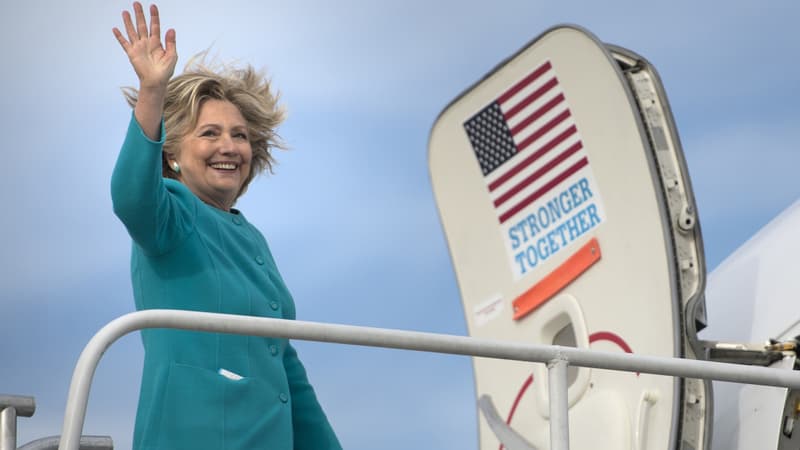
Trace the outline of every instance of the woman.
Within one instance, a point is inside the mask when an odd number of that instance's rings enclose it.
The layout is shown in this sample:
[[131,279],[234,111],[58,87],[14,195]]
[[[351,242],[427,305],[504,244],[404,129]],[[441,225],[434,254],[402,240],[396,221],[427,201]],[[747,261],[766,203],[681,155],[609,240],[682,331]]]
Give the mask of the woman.
[[[158,10],[151,5],[149,30],[141,4],[134,2],[135,26],[128,11],[122,13],[127,38],[115,27],[113,31],[139,77],[140,89],[127,94],[135,110],[111,180],[114,210],[133,238],[131,269],[136,309],[168,308],[295,319],[294,303],[278,272],[265,239],[233,206],[255,174],[271,166],[271,149],[279,145],[274,129],[284,118],[268,83],[251,69],[214,73],[201,65],[170,80],[177,62],[175,30],[168,30],[162,46]],[[134,436],[135,449],[337,449],[341,448],[318,402],[296,353],[287,340],[172,330],[143,330],[145,362]]]

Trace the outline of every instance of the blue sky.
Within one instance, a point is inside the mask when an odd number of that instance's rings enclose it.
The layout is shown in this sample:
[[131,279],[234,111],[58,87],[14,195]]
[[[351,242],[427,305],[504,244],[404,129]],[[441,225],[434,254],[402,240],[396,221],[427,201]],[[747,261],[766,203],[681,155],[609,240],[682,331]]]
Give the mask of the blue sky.
[[[659,70],[672,106],[695,189],[709,270],[800,195],[796,178],[800,92],[800,42],[795,33],[800,7],[795,1],[659,2],[652,5],[634,1],[450,1],[248,1],[168,0],[160,3],[163,27],[176,27],[180,66],[193,54],[207,48],[225,60],[240,60],[268,69],[290,113],[280,132],[293,149],[280,154],[276,175],[259,177],[238,206],[266,236],[297,304],[299,319],[457,334],[466,333],[459,295],[436,210],[427,169],[427,139],[435,118],[451,99],[537,35],[557,23],[574,23],[588,28],[603,41],[627,47],[648,58]],[[19,421],[20,443],[60,432],[70,373],[84,344],[105,323],[134,309],[129,280],[129,239],[110,209],[109,178],[130,114],[118,88],[137,81],[110,29],[121,24],[120,11],[131,6],[127,2],[91,0],[78,4],[33,0],[9,5],[0,19],[0,40],[5,58],[0,76],[4,90],[0,117],[6,173],[0,180],[0,201],[10,207],[0,220],[0,392],[36,396],[38,407],[35,417]],[[467,358],[311,343],[296,343],[318,393],[346,449],[477,449],[471,362]],[[84,432],[113,435],[119,449],[129,448],[143,355],[138,335],[130,335],[108,350],[96,375]]]

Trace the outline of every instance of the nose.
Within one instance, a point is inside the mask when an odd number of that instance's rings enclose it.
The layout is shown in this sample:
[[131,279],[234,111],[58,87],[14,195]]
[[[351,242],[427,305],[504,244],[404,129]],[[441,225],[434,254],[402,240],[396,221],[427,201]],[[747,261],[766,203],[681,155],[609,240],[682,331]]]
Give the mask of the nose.
[[229,154],[236,153],[236,149],[235,140],[231,134],[227,133],[223,133],[219,141],[220,147],[220,153],[225,154]]

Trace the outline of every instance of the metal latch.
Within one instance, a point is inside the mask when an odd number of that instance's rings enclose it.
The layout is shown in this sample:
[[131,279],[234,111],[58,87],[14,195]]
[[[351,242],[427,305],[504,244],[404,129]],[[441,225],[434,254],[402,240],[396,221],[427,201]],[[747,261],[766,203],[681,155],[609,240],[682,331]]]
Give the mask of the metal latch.
[[795,355],[798,345],[797,337],[793,340],[780,342],[773,340],[765,344],[754,344],[736,343],[712,341],[699,341],[705,350],[707,359],[713,361],[749,365],[768,366],[778,361],[782,360],[787,353]]

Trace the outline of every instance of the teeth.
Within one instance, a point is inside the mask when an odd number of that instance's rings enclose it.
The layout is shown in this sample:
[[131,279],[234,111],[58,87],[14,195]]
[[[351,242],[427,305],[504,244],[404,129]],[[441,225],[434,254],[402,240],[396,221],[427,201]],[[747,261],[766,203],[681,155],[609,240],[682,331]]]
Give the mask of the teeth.
[[215,163],[210,165],[212,166],[210,167],[217,169],[222,169],[233,170],[237,168],[237,165],[233,163]]

